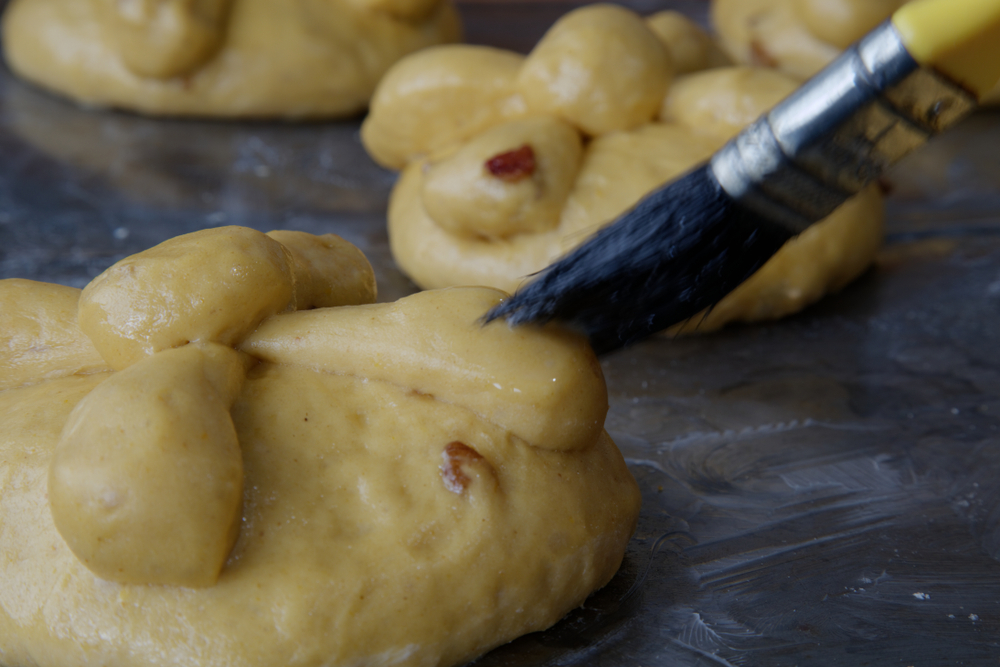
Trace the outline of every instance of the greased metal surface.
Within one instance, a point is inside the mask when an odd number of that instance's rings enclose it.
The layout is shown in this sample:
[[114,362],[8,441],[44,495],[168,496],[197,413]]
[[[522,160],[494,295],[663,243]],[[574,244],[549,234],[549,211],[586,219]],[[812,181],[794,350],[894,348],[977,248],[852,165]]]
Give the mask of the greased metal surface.
[[[1000,113],[983,111],[901,163],[889,176],[888,241],[877,266],[858,282],[795,317],[770,325],[732,328],[711,336],[652,340],[603,360],[612,400],[607,427],[627,458],[645,496],[640,525],[619,575],[581,609],[547,632],[522,638],[477,662],[488,667],[557,665],[640,666],[723,666],[990,665],[1000,658],[1000,153]],[[294,125],[153,120],[122,113],[81,110],[14,80],[0,69],[0,275],[83,285],[112,262],[178,234],[224,224],[338,233],[363,249],[376,268],[380,300],[393,300],[415,289],[392,264],[385,235],[385,205],[393,176],[370,163],[357,138],[358,122]],[[535,30],[539,35],[567,4],[465,5],[470,38],[508,46]],[[647,12],[671,5],[650,3],[636,7]],[[700,3],[686,2],[683,9],[702,12]]]

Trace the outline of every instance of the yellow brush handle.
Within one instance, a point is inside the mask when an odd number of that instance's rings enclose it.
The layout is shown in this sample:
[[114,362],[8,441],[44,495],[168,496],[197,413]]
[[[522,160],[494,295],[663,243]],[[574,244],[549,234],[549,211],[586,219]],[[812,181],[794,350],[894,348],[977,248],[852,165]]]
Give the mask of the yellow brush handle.
[[905,5],[894,14],[892,20],[910,54],[922,65],[935,68],[980,97],[991,90],[1000,79],[1000,0],[916,0]]

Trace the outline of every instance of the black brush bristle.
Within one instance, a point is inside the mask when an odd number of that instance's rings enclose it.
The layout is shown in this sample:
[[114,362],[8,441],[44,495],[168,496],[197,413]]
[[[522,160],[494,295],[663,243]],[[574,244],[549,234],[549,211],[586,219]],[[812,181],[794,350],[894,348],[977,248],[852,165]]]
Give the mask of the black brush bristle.
[[610,352],[693,316],[720,300],[759,268],[791,237],[790,231],[741,207],[724,192],[706,165],[645,197],[637,206],[545,270],[512,297],[486,314],[485,321],[502,318],[514,325],[562,320],[584,331],[599,354]]

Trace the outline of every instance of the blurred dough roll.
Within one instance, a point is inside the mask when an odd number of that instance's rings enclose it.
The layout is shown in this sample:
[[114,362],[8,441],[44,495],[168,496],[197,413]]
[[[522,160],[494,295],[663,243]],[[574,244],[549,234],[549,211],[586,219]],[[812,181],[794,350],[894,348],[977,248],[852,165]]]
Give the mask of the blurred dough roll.
[[[777,68],[799,79],[809,78],[832,61],[837,55],[887,19],[908,0],[712,0],[711,19],[722,47],[735,62]],[[987,104],[1000,102],[1000,85],[982,101]]]
[[88,106],[111,106],[152,114],[228,117],[279,117],[294,118],[344,116],[364,110],[379,78],[400,57],[424,47],[458,40],[461,30],[450,0],[137,0],[11,0],[2,18],[2,36],[5,59],[13,71],[28,80]]
[[81,290],[22,280],[0,280],[0,663],[7,667],[115,666],[120,667],[423,666],[463,664],[520,635],[549,627],[615,575],[637,522],[639,489],[604,426],[609,401],[601,367],[584,338],[556,327],[482,326],[478,318],[507,295],[487,287],[422,292],[394,303],[377,303],[373,271],[362,253],[338,236],[224,227],[178,237],[121,261]]
[[[527,57],[485,47],[444,45],[407,57],[389,72],[374,95],[371,112],[362,126],[363,143],[377,162],[402,172],[391,198],[388,219],[391,248],[398,265],[423,289],[459,285],[487,285],[509,291],[626,211],[647,193],[699,165],[741,129],[796,88],[796,79],[773,69],[730,66],[711,37],[677,12],[663,12],[644,19],[619,6],[593,5],[572,11],[554,25]],[[702,330],[717,328],[730,321],[769,319],[790,314],[854,279],[870,264],[882,239],[882,206],[879,192],[869,188],[782,249],[757,275],[693,324]]]

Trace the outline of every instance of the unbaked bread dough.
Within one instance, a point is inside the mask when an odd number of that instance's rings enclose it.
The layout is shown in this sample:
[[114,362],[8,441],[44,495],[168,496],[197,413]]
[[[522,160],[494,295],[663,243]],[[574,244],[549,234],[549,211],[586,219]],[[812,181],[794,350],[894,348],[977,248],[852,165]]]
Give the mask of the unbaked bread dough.
[[379,78],[402,56],[427,46],[458,40],[460,33],[458,16],[448,0],[122,0],[11,0],[2,18],[2,42],[7,63],[18,75],[85,105],[118,107],[151,114],[235,117],[281,117],[294,118],[344,116],[364,110]]
[[[829,293],[838,291],[862,274],[872,263],[882,243],[884,223],[884,210],[879,185],[872,185],[850,199],[832,214],[789,241],[760,269],[708,311],[675,328],[674,332],[713,331],[732,321],[748,322],[777,319],[797,312]],[[661,110],[661,118],[677,120],[692,127],[699,127],[724,140],[736,135],[743,127],[794,90],[796,82],[780,72],[761,68],[735,67],[712,70],[691,76],[673,86]]]
[[[424,292],[391,304],[376,304],[372,271],[360,252],[336,237],[229,227],[179,237],[123,261],[81,291],[29,281],[0,281],[0,376],[7,381],[0,395],[0,663],[6,667],[129,666],[270,667],[274,665],[455,665],[521,634],[546,628],[612,578],[635,525],[639,506],[638,488],[603,426],[608,400],[600,366],[581,337],[553,327],[515,329],[477,319],[506,295],[486,287]],[[79,299],[80,323],[68,316]]]
[[[777,68],[799,79],[807,79],[831,62],[838,54],[890,17],[906,0],[712,0],[711,19],[722,47],[735,62]],[[982,101],[988,105],[1000,102],[1000,85]]]
[[664,10],[649,16],[646,20],[647,25],[659,38],[670,53],[674,71],[678,75],[732,64],[730,59],[718,45],[715,39],[689,18],[680,12],[673,10]]
[[806,79],[822,69],[844,49],[890,16],[907,0],[712,0],[711,19],[723,48],[735,62],[777,68],[800,79]]
[[[559,21],[526,58],[483,47],[438,47],[405,58],[381,83],[362,129],[364,143],[377,162],[403,170],[391,196],[388,219],[391,249],[398,265],[423,289],[460,285],[489,285],[509,292],[636,203],[643,195],[703,162],[737,132],[796,88],[796,80],[776,70],[745,67],[708,67],[722,61],[706,46],[696,64],[700,71],[671,78],[675,66],[663,68],[664,59],[687,58],[684,70],[694,66],[681,49],[647,47],[651,38],[672,39],[688,45],[712,43],[699,27],[666,13],[643,19],[621,7],[594,5],[573,11]],[[730,321],[768,319],[791,314],[858,276],[872,261],[883,236],[881,195],[871,187],[785,247],[751,280],[703,316],[694,318],[688,328],[715,329]],[[629,75],[655,105],[621,94],[621,80]],[[622,45],[632,45],[635,50],[625,55]]]
[[4,371],[0,376],[0,391],[37,381],[70,375],[106,371],[109,367],[89,339],[82,334],[77,323],[77,308],[80,291],[66,286],[16,279],[0,280],[0,358],[0,367]]

